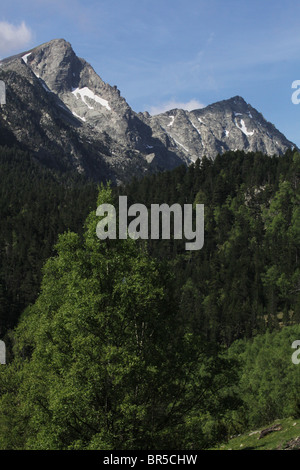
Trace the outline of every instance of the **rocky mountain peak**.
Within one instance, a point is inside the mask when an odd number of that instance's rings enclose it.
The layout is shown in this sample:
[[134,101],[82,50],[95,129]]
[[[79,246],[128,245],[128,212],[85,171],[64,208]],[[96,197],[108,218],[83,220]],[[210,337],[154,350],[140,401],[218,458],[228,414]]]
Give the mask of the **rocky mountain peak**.
[[130,107],[116,87],[104,82],[89,63],[76,55],[70,43],[63,39],[55,39],[32,49],[1,61],[0,78],[5,81],[7,88],[7,104],[0,115],[0,132],[10,132],[42,161],[53,162],[58,166],[63,162],[99,180],[108,177],[115,182],[130,178],[134,174],[139,175],[146,171],[170,169],[182,163],[189,164],[204,155],[212,159],[229,150],[258,151],[272,155],[281,154],[294,145],[239,95],[190,112],[182,109],[175,109],[153,116],[146,112],[137,114]]
[[263,116],[240,96],[234,97],[214,103],[198,110],[186,111],[177,109],[160,114],[151,118],[152,126],[155,130],[158,138],[163,139],[165,134],[168,135],[170,146],[176,153],[180,153],[187,161],[191,162],[204,155],[211,158],[230,150],[259,151],[271,155],[282,154],[289,148],[293,147],[292,143],[288,141],[284,135],[278,131],[272,123],[266,121]]
[[58,93],[69,91],[78,84],[81,71],[84,65],[83,61],[78,58],[72,48],[70,43],[62,39],[56,39],[51,41],[33,49],[23,56],[23,59],[33,71],[37,77],[43,79],[51,91]]

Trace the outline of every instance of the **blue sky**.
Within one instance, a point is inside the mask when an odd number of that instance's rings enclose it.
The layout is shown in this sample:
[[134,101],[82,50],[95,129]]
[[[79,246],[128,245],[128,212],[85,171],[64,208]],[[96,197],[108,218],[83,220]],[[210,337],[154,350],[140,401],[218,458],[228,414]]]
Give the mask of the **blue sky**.
[[77,54],[89,62],[104,81],[117,86],[131,107],[137,112],[147,110],[152,114],[174,107],[194,109],[238,94],[259,111],[291,140],[300,147],[300,106],[292,103],[292,82],[300,79],[300,0],[110,0],[13,0],[9,1],[3,0],[0,13],[0,58],[23,51],[54,38],[63,38],[69,41]]

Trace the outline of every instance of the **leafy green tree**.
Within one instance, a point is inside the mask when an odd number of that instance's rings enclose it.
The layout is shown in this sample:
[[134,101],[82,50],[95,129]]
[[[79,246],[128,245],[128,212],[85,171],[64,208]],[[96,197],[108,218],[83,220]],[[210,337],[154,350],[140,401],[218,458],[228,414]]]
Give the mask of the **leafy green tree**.
[[[14,336],[15,346],[15,359],[0,375],[0,383],[6,384],[0,403],[3,415],[12,418],[13,442],[0,432],[0,443],[7,448],[48,449],[137,449],[184,448],[204,445],[205,439],[195,435],[194,419],[209,407],[216,410],[225,397],[224,386],[228,387],[232,373],[227,363],[210,351],[200,336],[192,332],[191,323],[185,324],[178,313],[169,273],[148,256],[146,250],[134,240],[99,240],[96,235],[96,225],[99,220],[92,212],[86,222],[86,230],[83,239],[72,231],[60,236],[57,246],[57,256],[48,260],[45,266],[41,292],[35,304],[24,313]],[[112,202],[110,189],[101,189],[98,204]],[[14,376],[16,389],[10,398],[13,408],[8,402],[8,394],[13,385]],[[19,431],[23,437],[23,442],[15,438]],[[5,419],[1,425],[7,430],[8,423]]]
[[293,342],[300,337],[300,325],[284,327],[281,331],[266,332],[262,335],[258,335],[250,341],[240,340],[232,344],[229,350],[229,356],[238,359],[240,366],[240,375],[239,392],[245,404],[240,409],[238,414],[243,423],[244,428],[266,425],[276,419],[292,416],[298,418],[300,414],[299,388],[300,384],[300,367],[292,362],[292,355],[295,351],[292,347]]

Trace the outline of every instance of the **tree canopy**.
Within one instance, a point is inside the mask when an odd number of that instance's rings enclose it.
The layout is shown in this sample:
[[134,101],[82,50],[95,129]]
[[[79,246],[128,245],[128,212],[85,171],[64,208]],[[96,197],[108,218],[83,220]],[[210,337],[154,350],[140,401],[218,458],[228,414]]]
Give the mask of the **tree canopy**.
[[[71,232],[61,235],[56,247],[57,256],[50,258],[45,265],[41,292],[35,304],[24,312],[15,334],[15,359],[0,376],[2,397],[0,404],[16,426],[21,425],[22,445],[28,449],[130,449],[191,447],[202,437],[193,433],[193,417],[211,409],[222,415],[222,403],[227,399],[226,388],[233,373],[228,362],[207,345],[201,336],[193,331],[190,324],[183,322],[172,294],[171,275],[134,240],[99,240],[96,235],[97,217],[92,212],[86,222],[86,229],[83,237]],[[12,391],[7,383],[12,376],[12,369],[19,379],[17,390],[13,392],[14,400],[8,406],[8,395]],[[108,189],[101,189],[98,202],[110,202],[112,192]],[[2,436],[7,446],[18,447],[19,441]]]

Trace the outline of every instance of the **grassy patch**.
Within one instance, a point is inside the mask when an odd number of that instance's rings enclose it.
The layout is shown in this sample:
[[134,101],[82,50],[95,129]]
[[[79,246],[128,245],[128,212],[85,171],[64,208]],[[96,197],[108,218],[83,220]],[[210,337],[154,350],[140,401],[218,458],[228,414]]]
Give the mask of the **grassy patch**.
[[[214,450],[281,450],[290,441],[300,436],[300,419],[286,418],[288,419],[276,420],[271,424],[235,437],[229,440],[228,443],[222,445]],[[274,431],[259,440],[260,432],[265,429],[276,424],[281,424],[282,428],[280,431]]]

